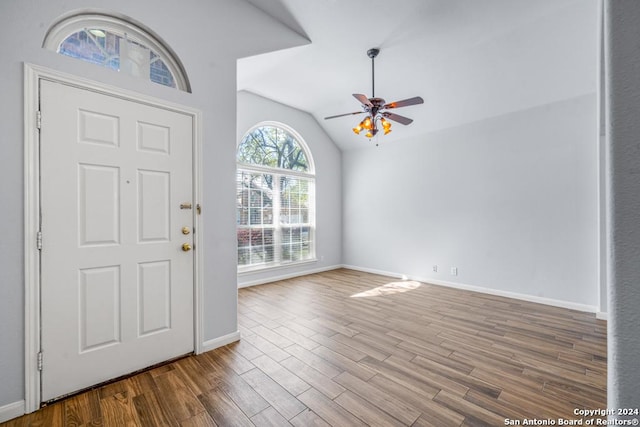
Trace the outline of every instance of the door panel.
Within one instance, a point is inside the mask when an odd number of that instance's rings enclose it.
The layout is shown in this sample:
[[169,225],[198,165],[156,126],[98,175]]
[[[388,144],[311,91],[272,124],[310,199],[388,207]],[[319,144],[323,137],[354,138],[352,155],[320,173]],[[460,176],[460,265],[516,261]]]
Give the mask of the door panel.
[[120,226],[120,169],[116,167],[85,164],[78,164],[78,201],[79,213],[78,217],[79,237],[79,246],[114,245],[119,244],[121,235]]
[[138,170],[138,240],[140,243],[147,242],[165,242],[170,240],[170,174],[163,171]]
[[170,329],[171,287],[171,265],[169,260],[161,261],[142,263],[138,264],[138,274],[139,294],[138,299],[139,305],[138,309],[139,315],[139,330],[138,335],[141,336],[165,330]]
[[121,309],[120,298],[120,290],[121,286],[120,279],[121,274],[119,265],[109,267],[79,269],[79,305],[80,321],[79,325],[80,343],[79,353],[82,353],[120,342],[120,314]]
[[41,257],[41,339],[44,364],[42,375],[42,400],[46,401],[193,351],[194,347],[193,282],[194,252],[182,250],[182,243],[193,244],[191,235],[182,235],[182,226],[193,227],[193,210],[180,209],[180,203],[192,203],[193,183],[192,171],[193,125],[191,116],[113,96],[42,80],[40,90],[42,121],[40,141],[41,210],[43,241]]

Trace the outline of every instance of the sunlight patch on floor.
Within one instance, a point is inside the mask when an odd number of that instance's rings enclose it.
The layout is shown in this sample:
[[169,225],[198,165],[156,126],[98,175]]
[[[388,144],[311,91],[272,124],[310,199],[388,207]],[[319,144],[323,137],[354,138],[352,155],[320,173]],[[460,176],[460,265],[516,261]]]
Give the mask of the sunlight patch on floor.
[[414,281],[400,281],[398,282],[392,282],[369,290],[351,295],[352,298],[368,297],[377,296],[383,296],[390,295],[398,293],[402,293],[414,290],[420,287],[421,283]]

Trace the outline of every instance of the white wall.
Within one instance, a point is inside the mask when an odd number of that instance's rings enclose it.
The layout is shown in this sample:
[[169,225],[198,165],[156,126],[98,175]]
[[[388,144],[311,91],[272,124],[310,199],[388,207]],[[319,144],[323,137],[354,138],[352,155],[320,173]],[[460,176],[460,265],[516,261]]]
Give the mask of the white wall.
[[[0,410],[24,399],[24,315],[23,234],[23,62],[29,62],[103,82],[199,109],[203,112],[203,148],[204,180],[203,221],[205,225],[204,246],[204,341],[213,340],[237,330],[236,311],[237,293],[234,202],[235,198],[236,94],[236,61],[239,57],[302,44],[308,42],[246,2],[235,0],[187,0],[179,2],[169,0],[143,1],[113,0],[108,3],[95,0],[77,0],[27,1],[9,0],[0,2],[0,115],[2,134],[0,149],[0,174],[2,205],[0,228],[0,369]],[[41,47],[44,36],[50,25],[60,17],[75,9],[95,8],[130,16],[154,31],[171,46],[181,59],[190,78],[193,94],[188,94],[130,77],[45,50]]]
[[[423,80],[430,82],[427,91],[419,94],[425,98],[426,117],[421,118],[421,125],[431,130],[447,129],[468,123],[571,98],[596,91],[598,77],[597,42],[598,7],[596,1],[574,0],[568,2],[546,1],[494,2],[486,10],[499,9],[501,3],[510,3],[514,9],[527,2],[525,9],[508,30],[485,28],[463,48],[455,49],[455,42],[416,39],[411,41],[415,45],[414,56],[424,55],[429,61],[420,61]],[[383,67],[395,68],[394,61],[385,57],[376,63],[380,76],[397,75],[392,71],[385,72]],[[382,94],[393,90],[394,80],[381,78],[377,90]],[[561,5],[542,14],[528,12],[527,8],[548,7],[557,3]],[[451,2],[464,8],[464,2]],[[504,14],[503,19],[509,20],[509,15]],[[423,43],[431,48],[422,48]]]
[[[606,0],[605,5],[606,110],[607,114],[609,196],[607,210],[609,223],[608,260],[607,270],[609,275],[608,370],[608,408],[638,408],[640,403],[640,289],[640,122],[638,118],[640,114],[640,44],[640,3],[632,0]],[[627,419],[637,419],[638,415],[632,415]]]
[[[384,136],[379,136],[380,147],[361,139],[362,148],[343,153],[344,263],[360,268],[378,270],[456,286],[469,286],[500,294],[516,296],[591,311],[606,309],[606,300],[601,295],[599,272],[601,227],[599,199],[598,78],[598,3],[576,1],[551,14],[545,15],[487,39],[480,40],[467,51],[438,62],[424,71],[424,78],[441,83],[433,93],[421,93],[430,117],[413,122],[409,136],[395,143],[384,144]],[[428,55],[416,43],[415,55]],[[409,107],[399,112],[415,119]],[[394,125],[395,136],[406,128]],[[458,276],[450,275],[451,267],[458,267]],[[415,132],[422,125],[432,131]]]
[[271,281],[279,278],[332,268],[342,263],[342,205],[341,188],[342,184],[341,167],[341,152],[310,114],[245,91],[239,91],[238,96],[238,135],[238,142],[250,128],[263,121],[274,121],[284,123],[297,131],[307,144],[313,157],[316,171],[316,262],[262,272],[244,273],[238,277],[238,286],[244,286]]
[[[595,310],[598,301],[597,256],[596,106],[594,94],[554,103],[391,144],[382,143],[377,147],[363,139],[364,149],[345,152],[343,158],[344,264],[397,273],[423,279],[450,282],[566,302]],[[450,267],[458,267],[458,277],[450,274]],[[438,265],[439,272],[432,272],[432,265]]]

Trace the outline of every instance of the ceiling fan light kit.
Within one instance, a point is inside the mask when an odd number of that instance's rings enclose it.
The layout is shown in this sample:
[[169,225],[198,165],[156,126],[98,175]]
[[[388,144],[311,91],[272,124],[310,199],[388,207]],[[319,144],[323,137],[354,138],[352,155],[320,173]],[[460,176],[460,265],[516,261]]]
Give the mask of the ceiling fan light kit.
[[362,105],[364,111],[343,114],[325,117],[325,120],[340,117],[358,114],[366,113],[367,115],[357,126],[352,129],[355,134],[359,134],[366,129],[365,137],[371,139],[379,132],[378,123],[382,128],[384,135],[390,134],[392,125],[387,119],[406,125],[412,123],[412,119],[384,110],[420,104],[425,102],[420,96],[390,103],[386,103],[384,99],[375,97],[375,64],[374,59],[380,53],[380,48],[372,48],[367,51],[367,56],[372,60],[372,97],[368,98],[362,94],[352,94]]

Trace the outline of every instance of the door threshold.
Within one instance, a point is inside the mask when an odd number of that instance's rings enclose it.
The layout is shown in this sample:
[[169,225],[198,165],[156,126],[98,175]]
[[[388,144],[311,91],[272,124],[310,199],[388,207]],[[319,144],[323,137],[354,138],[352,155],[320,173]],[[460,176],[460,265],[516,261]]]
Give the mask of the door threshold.
[[190,352],[156,364],[135,371],[94,385],[88,387],[47,401],[41,403],[40,408],[48,406],[79,395],[89,391],[98,389],[110,384],[116,383],[123,380],[133,377],[137,375],[175,362],[195,355],[195,352]]

